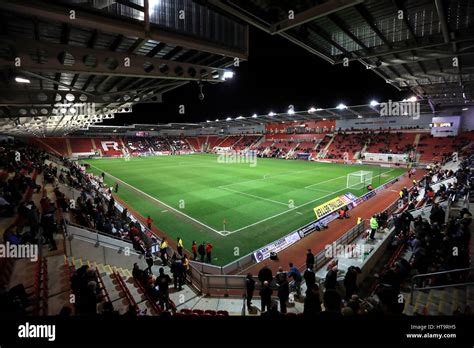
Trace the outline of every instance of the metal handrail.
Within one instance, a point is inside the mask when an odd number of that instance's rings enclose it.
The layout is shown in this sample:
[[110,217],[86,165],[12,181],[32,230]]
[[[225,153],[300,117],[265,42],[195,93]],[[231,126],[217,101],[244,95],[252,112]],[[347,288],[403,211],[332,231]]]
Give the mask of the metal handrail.
[[413,276],[411,280],[412,284],[411,285],[410,302],[411,306],[413,303],[413,299],[414,291],[426,290],[434,288],[442,288],[451,287],[462,286],[470,284],[474,284],[474,280],[473,282],[465,283],[451,284],[441,285],[433,287],[427,287],[415,288],[415,284],[414,280],[417,278],[427,277],[429,276],[445,274],[460,272],[470,271],[474,270],[474,266],[469,268],[457,269],[446,271],[428,273],[424,274],[420,274]]

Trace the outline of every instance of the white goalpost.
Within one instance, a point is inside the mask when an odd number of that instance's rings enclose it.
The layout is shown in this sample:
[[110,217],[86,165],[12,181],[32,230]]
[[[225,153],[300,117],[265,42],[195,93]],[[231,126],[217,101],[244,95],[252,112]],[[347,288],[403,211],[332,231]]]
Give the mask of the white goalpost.
[[373,174],[373,172],[369,171],[356,171],[358,172],[349,173],[347,176],[347,183],[346,188],[358,189],[362,189],[366,187],[370,184],[372,184]]

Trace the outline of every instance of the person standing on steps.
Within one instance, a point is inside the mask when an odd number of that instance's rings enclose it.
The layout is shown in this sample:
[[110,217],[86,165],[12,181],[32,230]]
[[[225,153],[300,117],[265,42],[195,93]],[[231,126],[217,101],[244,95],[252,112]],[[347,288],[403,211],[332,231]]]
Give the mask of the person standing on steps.
[[152,271],[152,267],[154,263],[153,256],[150,250],[147,250],[145,256],[145,260],[148,266],[145,270],[148,274],[153,274]]
[[255,288],[255,281],[253,278],[252,273],[248,273],[246,279],[246,297],[247,309],[249,313],[251,311],[251,307],[253,295]]
[[162,262],[162,265],[165,266],[167,265],[167,261],[168,257],[167,250],[168,245],[166,239],[167,238],[163,238],[163,239],[160,246],[160,254]]
[[370,220],[370,226],[371,230],[370,237],[371,240],[375,240],[375,234],[379,226],[378,223],[376,214],[375,216],[374,214]]
[[260,289],[261,305],[261,312],[265,312],[265,309],[270,309],[271,305],[271,300],[272,292],[273,292],[269,285],[269,281],[264,281],[263,284],[261,291]]
[[177,251],[180,256],[183,256],[183,243],[182,239],[178,236],[177,239]]
[[290,291],[289,290],[289,285],[286,273],[281,273],[281,277],[279,277],[278,284],[278,296],[280,304],[280,312],[284,314],[287,312],[287,302],[289,298]]

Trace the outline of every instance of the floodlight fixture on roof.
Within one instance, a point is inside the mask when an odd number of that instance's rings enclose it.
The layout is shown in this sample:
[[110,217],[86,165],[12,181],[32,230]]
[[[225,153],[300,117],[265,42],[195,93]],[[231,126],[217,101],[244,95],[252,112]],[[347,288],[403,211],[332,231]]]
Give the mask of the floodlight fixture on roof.
[[232,79],[234,76],[234,72],[229,70],[225,71],[224,70],[223,77],[224,80],[228,79]]

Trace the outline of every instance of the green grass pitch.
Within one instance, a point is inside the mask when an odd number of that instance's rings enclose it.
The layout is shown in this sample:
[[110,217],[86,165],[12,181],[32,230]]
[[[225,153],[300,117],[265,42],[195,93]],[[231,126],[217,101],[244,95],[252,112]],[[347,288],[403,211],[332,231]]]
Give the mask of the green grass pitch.
[[373,186],[378,186],[403,173],[405,169],[382,168],[368,165],[348,165],[258,158],[255,166],[245,163],[219,163],[217,155],[201,154],[192,155],[131,158],[128,162],[123,159],[101,159],[84,161],[91,165],[90,171],[96,174],[107,173],[106,182],[110,185],[115,183],[113,176],[133,187],[120,183],[118,196],[135,210],[144,216],[151,215],[155,225],[173,239],[180,235],[189,251],[193,240],[198,243],[210,241],[214,245],[213,264],[224,265],[316,219],[312,208],[348,191],[358,196],[365,194],[366,190],[346,189],[347,174],[362,170],[373,171]]

